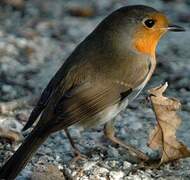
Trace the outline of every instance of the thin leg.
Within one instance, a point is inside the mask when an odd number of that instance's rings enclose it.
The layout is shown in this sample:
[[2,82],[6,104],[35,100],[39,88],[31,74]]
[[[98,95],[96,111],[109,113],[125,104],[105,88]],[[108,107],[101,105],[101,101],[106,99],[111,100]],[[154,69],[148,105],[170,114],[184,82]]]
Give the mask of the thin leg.
[[104,132],[105,136],[113,142],[120,145],[121,146],[126,149],[127,149],[130,154],[135,157],[141,160],[147,161],[149,158],[148,156],[141,151],[136,149],[136,148],[131,145],[129,145],[124,142],[116,137],[115,134],[114,122],[112,121],[110,121],[106,123],[104,127]]
[[65,132],[67,137],[68,137],[70,143],[74,151],[75,156],[71,162],[71,164],[72,164],[78,161],[79,160],[85,160],[88,158],[86,156],[81,154],[77,147],[76,147],[74,142],[68,130],[69,129],[64,129]]

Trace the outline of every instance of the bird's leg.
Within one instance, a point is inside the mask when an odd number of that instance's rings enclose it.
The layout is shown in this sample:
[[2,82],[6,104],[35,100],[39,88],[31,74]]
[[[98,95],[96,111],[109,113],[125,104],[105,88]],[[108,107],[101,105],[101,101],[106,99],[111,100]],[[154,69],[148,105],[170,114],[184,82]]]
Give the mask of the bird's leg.
[[65,132],[67,137],[68,137],[70,143],[74,151],[75,157],[72,159],[71,164],[72,164],[78,161],[79,160],[85,160],[88,158],[86,156],[81,154],[78,148],[76,147],[74,142],[68,130],[69,129],[64,129]]
[[149,158],[146,154],[141,151],[136,149],[136,148],[131,145],[129,145],[121,140],[115,136],[115,131],[114,122],[112,121],[110,121],[106,123],[104,127],[104,132],[105,136],[113,142],[120,145],[121,146],[126,149],[127,149],[130,154],[140,160],[147,161]]

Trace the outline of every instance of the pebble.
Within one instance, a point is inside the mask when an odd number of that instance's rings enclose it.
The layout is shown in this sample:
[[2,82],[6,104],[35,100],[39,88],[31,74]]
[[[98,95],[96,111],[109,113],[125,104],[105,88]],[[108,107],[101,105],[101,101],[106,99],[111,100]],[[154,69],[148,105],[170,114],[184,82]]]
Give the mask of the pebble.
[[120,155],[119,154],[118,149],[115,148],[111,146],[108,146],[108,148],[107,152],[109,157],[118,159]]
[[123,168],[125,169],[129,169],[131,167],[131,163],[127,162],[129,161],[124,161],[123,164]]
[[91,169],[95,166],[97,162],[86,162],[83,166],[83,170],[86,171],[90,170]]
[[110,173],[109,171],[109,176],[110,180],[122,180],[125,174],[123,173],[125,172],[119,171],[111,171]]

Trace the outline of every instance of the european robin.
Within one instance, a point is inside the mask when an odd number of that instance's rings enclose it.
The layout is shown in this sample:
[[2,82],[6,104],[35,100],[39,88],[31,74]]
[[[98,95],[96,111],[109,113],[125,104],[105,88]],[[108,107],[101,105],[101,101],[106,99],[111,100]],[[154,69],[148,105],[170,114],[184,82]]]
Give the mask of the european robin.
[[[67,128],[73,126],[81,130],[87,129],[101,124],[105,124],[104,132],[109,139],[125,148],[134,156],[142,160],[146,160],[149,158],[142,152],[116,138],[114,132],[113,119],[119,112],[127,107],[128,103],[132,101],[141,91],[150,79],[156,67],[156,60],[155,53],[156,47],[161,37],[168,31],[184,31],[184,28],[175,25],[171,25],[166,16],[162,13],[150,7],[139,5],[123,7],[115,11],[105,18],[85,40],[80,43],[51,80],[43,92],[36,106],[33,110],[26,125],[23,130],[29,129],[36,121],[36,124],[31,132],[27,137],[19,148],[0,170],[0,177],[9,180],[14,179],[25,166],[34,153],[38,148],[47,138],[50,134],[63,129],[66,133],[76,153],[80,155],[74,144]],[[39,121],[36,120],[40,116]]]

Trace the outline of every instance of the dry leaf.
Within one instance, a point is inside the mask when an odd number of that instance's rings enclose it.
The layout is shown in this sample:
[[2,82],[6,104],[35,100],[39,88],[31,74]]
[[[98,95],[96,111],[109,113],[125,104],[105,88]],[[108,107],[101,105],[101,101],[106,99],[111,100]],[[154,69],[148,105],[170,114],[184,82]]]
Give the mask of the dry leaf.
[[0,138],[10,139],[8,140],[13,141],[21,141],[23,138],[23,136],[18,132],[8,129],[2,128],[0,126]]
[[0,138],[4,138],[8,139],[12,141],[19,141],[23,140],[23,137],[21,133],[21,130],[23,126],[17,121],[12,119],[5,119],[7,118],[3,119],[4,118],[0,119]]
[[155,113],[157,121],[157,124],[155,128],[152,132],[150,136],[148,144],[150,148],[157,150],[156,149],[162,150],[161,151],[161,157],[160,164],[182,158],[189,157],[190,155],[190,151],[184,144],[177,140],[176,135],[176,131],[179,126],[181,122],[181,120],[177,113],[181,106],[181,104],[178,99],[164,97],[163,94],[168,86],[166,82],[165,85],[154,88],[150,90],[149,89],[150,98],[152,103],[153,109]]

